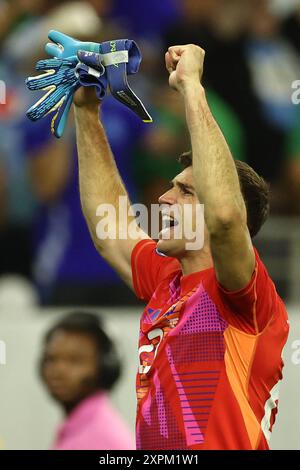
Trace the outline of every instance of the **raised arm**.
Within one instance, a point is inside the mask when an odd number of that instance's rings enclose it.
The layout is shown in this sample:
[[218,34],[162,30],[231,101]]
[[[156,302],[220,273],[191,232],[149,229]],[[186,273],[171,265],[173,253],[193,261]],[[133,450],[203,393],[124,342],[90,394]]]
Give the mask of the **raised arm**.
[[[130,205],[127,193],[119,173],[103,127],[99,119],[99,105],[95,98],[94,90],[81,88],[75,97],[75,116],[79,165],[80,190],[82,207],[93,241],[99,253],[118,273],[130,288],[132,288],[131,259],[131,254],[134,247],[141,239],[149,238],[138,226],[133,216],[119,218],[119,196],[127,197],[127,209]],[[115,209],[117,217],[110,217],[107,229],[110,233],[110,238],[102,237],[97,228],[102,219],[108,217],[104,210],[101,217],[99,210],[97,216],[97,210],[101,204],[108,204]]]
[[240,187],[237,171],[230,151],[222,133],[211,113],[206,100],[205,91],[201,83],[205,53],[200,47],[193,45],[171,47],[166,55],[166,65],[170,75],[170,86],[178,90],[183,97],[185,105],[187,123],[191,139],[193,158],[193,171],[196,191],[200,202],[204,204],[205,220],[209,234],[211,251],[218,280],[224,288],[232,291],[240,289],[246,286],[250,280],[255,266],[255,256],[247,225],[247,213]]

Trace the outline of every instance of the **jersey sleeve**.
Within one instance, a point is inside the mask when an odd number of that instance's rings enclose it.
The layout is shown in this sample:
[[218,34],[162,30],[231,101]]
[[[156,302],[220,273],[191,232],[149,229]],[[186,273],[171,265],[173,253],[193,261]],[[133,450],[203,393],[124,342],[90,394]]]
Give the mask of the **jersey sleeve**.
[[180,269],[179,263],[176,259],[164,256],[158,253],[156,249],[157,247],[156,243],[152,240],[141,240],[135,247],[132,253],[131,260],[133,283],[134,289],[137,297],[142,300],[148,301],[150,300],[159,284],[170,275],[179,271]]
[[249,284],[243,289],[236,291],[227,291],[220,285],[216,278],[215,271],[213,274],[214,278],[213,285],[213,295],[216,299],[223,317],[231,325],[249,334],[258,334],[264,329],[272,318],[273,314],[277,311],[277,302],[279,302],[279,297],[276,291],[274,284],[269,275],[256,250],[255,249],[256,262],[255,269]]

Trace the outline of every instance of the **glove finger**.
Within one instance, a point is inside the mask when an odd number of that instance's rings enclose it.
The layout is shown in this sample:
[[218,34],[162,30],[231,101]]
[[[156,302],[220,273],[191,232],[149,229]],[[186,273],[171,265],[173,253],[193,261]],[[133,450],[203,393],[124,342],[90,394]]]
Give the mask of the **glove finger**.
[[63,59],[57,58],[41,60],[37,62],[36,66],[36,70],[48,70],[52,69],[57,70],[61,68],[66,68],[64,69],[71,68],[69,69],[74,68],[78,64],[78,60],[77,56],[70,56],[69,58]]
[[58,44],[51,43],[47,43],[45,47],[45,51],[48,55],[53,57],[62,58],[64,50],[57,45]]
[[55,58],[51,59],[47,59],[38,61],[35,68],[37,71],[42,70],[48,70],[52,69],[56,70],[60,68],[62,64],[62,63],[61,59],[58,59]]
[[79,42],[71,37],[65,34],[55,30],[51,30],[48,35],[48,38],[54,42],[50,43],[46,43],[45,50],[47,54],[53,57],[61,58],[65,58],[72,55],[76,54],[77,50],[77,46]]
[[82,43],[83,48],[85,44],[88,46],[90,43],[83,43],[65,34],[55,30],[51,30],[48,35],[49,39],[56,43],[56,48],[47,44],[46,51],[52,55],[53,55],[54,51],[57,55],[57,57],[64,58],[77,54],[77,51]]
[[102,63],[101,55],[97,53],[87,52],[88,51],[79,50],[77,54],[79,60],[83,63],[87,65],[87,66],[97,70],[100,72],[100,76],[104,74],[105,73],[105,69]]
[[73,97],[74,95],[72,92],[70,95],[65,97],[65,98],[61,103],[57,111],[52,120],[51,125],[51,132],[58,138],[62,137],[67,121],[70,110],[73,101]]
[[28,110],[26,114],[33,122],[42,118],[47,114],[55,110],[57,105],[65,94],[66,90],[62,88],[56,89],[56,86],[51,86],[47,91],[47,93],[41,98]]
[[61,86],[72,79],[72,75],[64,73],[64,71],[60,71],[56,73],[54,70],[49,70],[45,73],[34,77],[28,77],[25,82],[29,90],[44,90],[50,87],[55,86],[55,88],[61,85]]
[[75,42],[75,40],[71,37],[63,33],[56,30],[50,30],[48,36],[48,37],[51,41],[64,47],[67,44],[71,42]]
[[54,85],[57,87],[61,87],[65,85],[69,87],[73,86],[77,82],[78,78],[75,74],[75,68],[69,68],[63,67],[57,71],[51,69],[44,73],[40,75],[33,77],[28,77],[25,82],[28,89],[33,90],[42,90]]
[[51,86],[55,83],[53,83],[55,73],[53,70],[49,70],[49,71],[40,75],[32,77],[28,77],[25,81],[26,87],[30,90],[42,90]]

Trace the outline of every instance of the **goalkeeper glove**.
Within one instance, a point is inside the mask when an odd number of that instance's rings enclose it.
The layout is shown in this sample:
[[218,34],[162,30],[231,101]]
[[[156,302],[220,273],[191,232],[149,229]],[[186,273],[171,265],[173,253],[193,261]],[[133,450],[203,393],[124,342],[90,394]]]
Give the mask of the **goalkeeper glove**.
[[[51,30],[48,37],[53,43],[47,43],[45,50],[50,55],[55,57],[64,58],[72,55],[76,55],[80,51],[88,52],[89,54],[80,53],[79,58],[85,64],[91,66],[93,70],[97,68],[97,64],[102,63],[106,69],[106,76],[111,93],[115,98],[134,112],[145,122],[152,122],[152,119],[142,102],[133,91],[129,85],[127,76],[138,72],[142,58],[141,53],[136,43],[132,40],[124,39],[104,42],[100,44],[89,42],[82,42],[57,31]],[[81,85],[85,86],[85,80],[83,80]]]
[[36,69],[45,72],[41,75],[27,78],[26,83],[29,90],[44,90],[48,92],[27,111],[27,116],[34,121],[38,120],[50,113],[56,111],[51,124],[51,130],[57,138],[62,136],[64,131],[74,94],[80,86],[96,86],[97,96],[100,101],[104,98],[108,84],[113,96],[136,113],[145,122],[153,122],[151,117],[140,100],[133,91],[128,84],[127,75],[137,73],[141,62],[141,54],[136,43],[129,40],[108,41],[101,44],[81,42],[57,31],[50,31],[49,38],[57,43],[47,43],[46,52],[56,58],[43,60],[38,62]]
[[[59,138],[63,135],[74,94],[81,85],[80,75],[84,76],[84,86],[91,86],[95,85],[97,88],[97,95],[99,99],[103,99],[107,85],[105,79],[101,81],[100,77],[104,75],[105,70],[101,63],[98,64],[98,70],[92,70],[84,64],[79,64],[76,55],[65,59],[57,59],[57,58],[42,60],[37,63],[36,70],[45,72],[43,74],[33,77],[26,78],[26,86],[31,90],[43,90],[48,92],[30,108],[26,114],[32,121],[36,121],[53,112],[56,112],[51,123],[51,130],[54,135]],[[89,77],[88,81],[85,76]]]

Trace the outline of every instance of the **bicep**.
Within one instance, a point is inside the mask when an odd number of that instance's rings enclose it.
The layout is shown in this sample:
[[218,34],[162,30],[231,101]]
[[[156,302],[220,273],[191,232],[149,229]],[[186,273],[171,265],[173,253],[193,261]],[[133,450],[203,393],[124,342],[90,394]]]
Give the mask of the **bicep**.
[[231,227],[223,229],[215,235],[210,235],[210,245],[217,279],[223,288],[229,291],[235,291],[244,288],[250,281],[255,268],[255,255],[250,235],[246,224],[242,223],[240,224],[235,224]]

